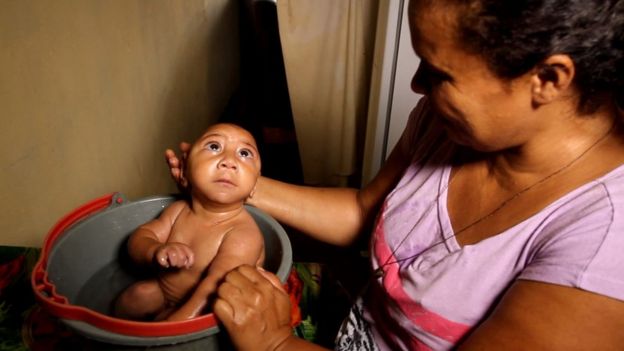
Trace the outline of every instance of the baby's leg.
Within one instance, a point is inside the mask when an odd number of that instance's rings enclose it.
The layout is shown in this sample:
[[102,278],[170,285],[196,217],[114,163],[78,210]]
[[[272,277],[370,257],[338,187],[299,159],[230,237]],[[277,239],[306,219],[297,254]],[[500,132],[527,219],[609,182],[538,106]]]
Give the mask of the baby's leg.
[[146,280],[137,282],[132,285],[120,294],[115,303],[114,310],[115,317],[134,320],[152,320],[166,308],[166,301],[163,293],[157,280]]

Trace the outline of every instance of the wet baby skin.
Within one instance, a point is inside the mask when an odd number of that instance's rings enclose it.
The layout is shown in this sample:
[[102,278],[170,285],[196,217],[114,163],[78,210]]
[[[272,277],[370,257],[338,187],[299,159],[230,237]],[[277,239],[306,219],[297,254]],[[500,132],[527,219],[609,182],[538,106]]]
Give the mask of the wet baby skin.
[[131,258],[138,264],[148,267],[157,267],[159,271],[154,279],[136,282],[120,294],[115,303],[115,312],[116,317],[138,320],[185,320],[205,313],[218,283],[226,273],[242,264],[261,266],[264,261],[264,243],[262,234],[251,216],[243,206],[246,199],[253,194],[260,173],[261,163],[255,140],[246,130],[231,124],[217,124],[210,127],[191,147],[185,172],[189,186],[190,199],[177,201],[166,208],[158,218],[139,227],[129,238],[128,249]]

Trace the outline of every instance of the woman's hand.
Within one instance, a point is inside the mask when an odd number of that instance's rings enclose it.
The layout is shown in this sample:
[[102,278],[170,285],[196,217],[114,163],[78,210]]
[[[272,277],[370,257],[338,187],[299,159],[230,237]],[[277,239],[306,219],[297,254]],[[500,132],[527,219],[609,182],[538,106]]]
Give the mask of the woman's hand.
[[213,311],[226,328],[235,347],[238,351],[255,350],[276,350],[290,338],[294,338],[290,324],[290,304],[288,295],[284,290],[278,277],[273,274],[251,266],[243,265],[229,272],[217,290],[217,298],[213,307]]
[[165,150],[165,157],[169,167],[171,175],[181,191],[185,192],[188,186],[188,181],[184,174],[184,170],[186,165],[188,154],[190,150],[191,146],[188,142],[181,142],[179,146],[181,156],[179,159],[176,154],[173,150],[169,149]]

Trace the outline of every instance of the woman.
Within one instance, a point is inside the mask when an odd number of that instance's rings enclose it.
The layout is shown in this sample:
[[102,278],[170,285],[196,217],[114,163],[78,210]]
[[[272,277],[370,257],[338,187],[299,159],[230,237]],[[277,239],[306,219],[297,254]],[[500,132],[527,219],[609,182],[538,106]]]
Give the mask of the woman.
[[[543,0],[505,1],[483,0],[412,0],[408,9],[413,48],[423,61],[413,79],[413,90],[428,96],[414,111],[400,141],[375,179],[361,190],[305,188],[262,179],[250,203],[270,213],[273,217],[322,241],[338,245],[351,244],[370,220],[376,217],[371,246],[374,275],[367,290],[344,323],[337,340],[336,349],[381,350],[418,349],[581,349],[620,349],[624,343],[624,181],[624,141],[621,110],[624,70],[624,0]],[[288,325],[288,300],[273,275],[241,266],[227,275],[213,309],[240,350],[294,350],[319,349],[292,336]],[[174,178],[181,179],[176,156],[169,150],[167,154]]]

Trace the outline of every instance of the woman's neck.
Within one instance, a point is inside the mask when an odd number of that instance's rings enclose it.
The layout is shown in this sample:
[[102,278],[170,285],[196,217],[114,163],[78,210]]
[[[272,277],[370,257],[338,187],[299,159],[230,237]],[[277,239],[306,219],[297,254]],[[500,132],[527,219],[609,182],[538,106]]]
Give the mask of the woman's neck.
[[588,163],[597,164],[603,163],[607,167],[614,168],[608,164],[615,163],[620,164],[624,159],[624,146],[622,142],[621,123],[616,120],[614,110],[604,108],[590,115],[562,117],[548,124],[528,141],[522,145],[491,154],[487,157],[488,173],[498,179],[501,184],[513,187],[523,184],[529,184],[565,168],[574,167]]

